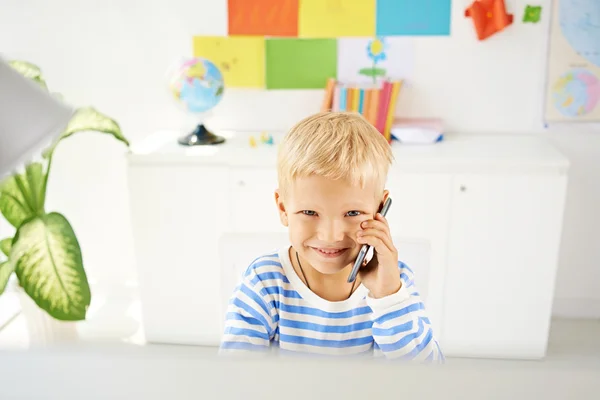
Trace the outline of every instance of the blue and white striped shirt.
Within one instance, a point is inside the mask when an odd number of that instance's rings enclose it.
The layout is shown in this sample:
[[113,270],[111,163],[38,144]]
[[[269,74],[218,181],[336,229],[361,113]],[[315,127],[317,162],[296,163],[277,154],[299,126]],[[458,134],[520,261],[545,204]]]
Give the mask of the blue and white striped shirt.
[[381,299],[369,297],[367,288],[361,284],[348,300],[337,302],[326,301],[311,291],[296,274],[289,257],[288,248],[284,248],[277,253],[262,256],[250,264],[231,299],[227,311],[224,334],[221,345],[221,351],[236,350],[265,350],[274,345],[285,351],[326,355],[355,355],[370,353],[388,358],[438,362],[444,359],[439,346],[433,335],[431,325],[414,283],[413,273],[409,267],[400,262],[399,271],[403,287],[396,293]]

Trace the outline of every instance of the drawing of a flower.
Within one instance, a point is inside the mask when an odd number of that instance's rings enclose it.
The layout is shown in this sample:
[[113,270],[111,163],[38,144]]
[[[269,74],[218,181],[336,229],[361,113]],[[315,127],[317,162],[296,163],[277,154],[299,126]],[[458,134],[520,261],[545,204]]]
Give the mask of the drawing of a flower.
[[375,64],[386,59],[385,49],[385,45],[382,38],[375,38],[368,43],[367,50],[368,56],[372,59]]
[[368,42],[366,50],[368,58],[372,60],[373,63],[371,67],[366,68],[362,68],[359,70],[359,74],[371,77],[373,78],[373,82],[376,82],[377,77],[382,77],[386,75],[386,70],[383,68],[378,68],[377,65],[380,62],[386,60],[386,44],[384,38],[374,38]]

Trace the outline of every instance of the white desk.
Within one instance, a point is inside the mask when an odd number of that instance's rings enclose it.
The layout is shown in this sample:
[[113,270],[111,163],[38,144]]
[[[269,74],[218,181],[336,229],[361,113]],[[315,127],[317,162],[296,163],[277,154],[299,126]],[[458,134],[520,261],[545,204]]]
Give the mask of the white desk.
[[340,399],[395,398],[467,400],[545,399],[591,399],[600,389],[600,347],[597,338],[600,332],[597,322],[589,321],[584,322],[564,321],[565,326],[554,326],[548,358],[540,362],[502,360],[448,359],[446,365],[430,367],[411,363],[379,362],[351,358],[337,359],[272,358],[262,359],[250,358],[234,362],[228,359],[216,357],[216,350],[200,347],[157,345],[135,346],[117,342],[88,343],[75,346],[22,351],[0,350],[0,376],[4,377],[2,384],[2,399],[77,399],[128,400],[135,399],[269,399],[273,398],[298,399]]
[[[437,337],[448,356],[539,358],[545,355],[554,289],[569,161],[541,138],[532,136],[450,135],[444,142],[431,146],[392,145],[396,162],[390,171],[388,187],[395,202],[388,219],[402,260],[412,265]],[[263,146],[253,149],[248,146],[248,133],[224,133],[230,138],[225,145],[206,148],[185,148],[176,144],[178,133],[160,132],[135,146],[129,157],[129,181],[135,244],[145,332],[149,342],[217,345],[221,335],[225,304],[243,268],[260,253],[286,243],[288,234],[279,223],[274,201],[276,147]]]

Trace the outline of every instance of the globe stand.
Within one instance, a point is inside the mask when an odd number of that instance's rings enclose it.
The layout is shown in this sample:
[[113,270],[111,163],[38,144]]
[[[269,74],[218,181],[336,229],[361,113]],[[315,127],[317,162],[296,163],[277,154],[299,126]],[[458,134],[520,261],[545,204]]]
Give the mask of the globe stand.
[[199,124],[192,132],[178,139],[178,143],[182,145],[188,146],[207,145],[211,145],[220,144],[225,142],[225,138],[221,136],[215,134],[209,131],[203,124]]

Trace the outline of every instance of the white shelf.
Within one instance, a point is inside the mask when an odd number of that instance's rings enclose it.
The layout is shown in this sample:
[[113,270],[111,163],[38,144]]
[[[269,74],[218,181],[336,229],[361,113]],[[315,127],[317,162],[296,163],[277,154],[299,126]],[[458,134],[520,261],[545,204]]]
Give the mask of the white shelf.
[[[428,173],[447,172],[461,173],[476,170],[488,173],[513,171],[521,173],[533,172],[542,173],[565,173],[569,166],[569,161],[542,137],[528,134],[516,135],[471,135],[449,134],[442,142],[429,145],[410,145],[393,142],[392,146],[395,162],[403,171]],[[159,131],[139,143],[132,146],[132,152],[128,155],[131,166],[152,164],[169,165],[191,164],[260,167],[273,167],[276,162],[277,145],[283,136],[280,132],[268,132],[274,137],[275,145],[260,144],[254,148],[250,147],[249,140],[252,135],[258,140],[261,132],[241,132],[223,131],[217,133],[227,138],[226,143],[220,145],[188,147],[179,145],[176,140],[182,133],[175,131]]]

